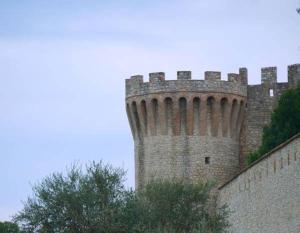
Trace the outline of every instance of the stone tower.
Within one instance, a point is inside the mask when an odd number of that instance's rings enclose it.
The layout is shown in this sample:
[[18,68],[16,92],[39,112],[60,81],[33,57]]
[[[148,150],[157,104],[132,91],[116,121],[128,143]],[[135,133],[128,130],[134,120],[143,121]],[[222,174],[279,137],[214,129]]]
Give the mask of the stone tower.
[[143,76],[138,75],[126,80],[126,109],[134,140],[135,152],[136,186],[139,187],[153,178],[166,178],[181,177],[195,181],[200,180],[204,181],[213,179],[219,182],[224,182],[239,171],[239,152],[240,148],[239,139],[244,116],[247,93],[247,72],[246,68],[241,68],[239,74],[228,74],[228,81],[222,81],[220,72],[205,71],[205,80],[191,80],[191,71],[178,71],[176,80],[165,80],[165,73],[150,73],[149,82],[143,82]]
[[266,67],[261,69],[261,84],[253,85],[248,85],[248,74],[246,68],[240,68],[238,75],[233,73],[228,74],[228,81],[221,80],[221,72],[206,71],[204,80],[192,80],[190,71],[177,71],[177,80],[165,80],[165,73],[150,73],[148,82],[143,82],[143,76],[137,75],[126,80],[126,108],[135,146],[135,162],[136,186],[139,187],[151,180],[157,178],[169,178],[178,177],[194,181],[216,180],[220,184],[231,178],[243,168],[245,157],[249,152],[255,150],[260,146],[263,127],[270,122],[271,114],[280,96],[285,90],[295,87],[300,84],[300,64],[295,64],[288,67],[288,82],[282,83],[277,83],[277,67]]

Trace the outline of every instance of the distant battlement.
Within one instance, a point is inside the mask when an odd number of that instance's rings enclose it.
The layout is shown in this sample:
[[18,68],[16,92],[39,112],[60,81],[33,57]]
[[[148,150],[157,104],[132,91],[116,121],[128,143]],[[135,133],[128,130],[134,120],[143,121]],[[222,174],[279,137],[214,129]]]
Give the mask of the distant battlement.
[[300,85],[300,64],[296,64],[288,66],[288,82],[291,87],[294,86]]
[[[149,82],[144,82],[144,77],[141,75],[133,75],[130,79],[126,79],[126,97],[151,94],[153,93],[168,92],[177,92],[181,91],[188,92],[211,92],[230,93],[245,96],[247,95],[248,75],[247,68],[240,68],[238,73],[227,73],[227,81],[221,79],[221,72],[217,71],[206,71],[204,74],[204,80],[192,80],[192,71],[177,71],[177,80],[165,80],[165,73],[163,72],[149,73]],[[277,67],[265,67],[261,69],[261,85],[270,88],[277,85]],[[295,64],[288,66],[288,86],[293,87],[300,84],[300,64]],[[257,85],[249,85],[252,86],[259,86]]]
[[[261,69],[261,82],[262,84],[271,85],[275,85],[277,82],[277,67],[266,67]],[[289,66],[288,67],[288,80],[289,86],[294,86],[300,84],[300,64],[294,64]]]

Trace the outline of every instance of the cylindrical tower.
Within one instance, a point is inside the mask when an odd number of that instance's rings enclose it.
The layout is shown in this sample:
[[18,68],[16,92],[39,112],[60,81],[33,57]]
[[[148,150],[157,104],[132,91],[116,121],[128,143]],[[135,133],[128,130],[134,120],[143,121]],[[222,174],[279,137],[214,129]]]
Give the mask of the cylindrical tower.
[[240,69],[240,74],[228,74],[228,81],[221,81],[221,72],[205,71],[205,80],[191,80],[191,71],[177,71],[177,80],[165,80],[165,73],[150,73],[149,82],[144,83],[142,75],[136,75],[126,80],[126,108],[135,146],[135,171],[136,187],[140,187],[151,179],[180,177],[194,181],[200,181],[214,180],[218,182],[224,182],[239,171],[239,137],[242,125],[247,93],[247,69]]

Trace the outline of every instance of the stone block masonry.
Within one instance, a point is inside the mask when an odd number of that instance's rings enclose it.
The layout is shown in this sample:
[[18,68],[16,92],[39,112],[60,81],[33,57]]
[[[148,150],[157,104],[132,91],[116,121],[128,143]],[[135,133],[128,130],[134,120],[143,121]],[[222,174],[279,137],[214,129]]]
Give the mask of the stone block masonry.
[[229,219],[232,226],[230,230],[233,233],[300,233],[300,134],[298,134],[266,155],[252,166],[239,174],[219,188],[218,205],[227,204],[232,212]]
[[240,165],[243,169],[245,165],[245,158],[248,153],[256,150],[261,144],[263,128],[270,123],[272,111],[276,106],[279,99],[283,92],[290,88],[293,88],[300,84],[300,64],[296,64],[294,65],[288,66],[288,83],[277,83],[277,67],[266,67],[261,69],[261,85],[247,85],[247,105],[246,112],[244,116],[243,126],[241,134],[240,143]]
[[245,107],[247,91],[247,86],[242,83],[238,73],[228,81],[221,81],[221,72],[205,72],[205,80],[191,80],[191,71],[179,71],[177,80],[166,81],[163,72],[149,74],[149,83],[144,83],[142,76],[134,76],[126,82],[126,108],[134,139],[135,147],[136,186],[140,187],[151,179],[160,178],[169,178],[178,177],[194,181],[216,180],[218,182],[224,182],[239,171],[239,139]]

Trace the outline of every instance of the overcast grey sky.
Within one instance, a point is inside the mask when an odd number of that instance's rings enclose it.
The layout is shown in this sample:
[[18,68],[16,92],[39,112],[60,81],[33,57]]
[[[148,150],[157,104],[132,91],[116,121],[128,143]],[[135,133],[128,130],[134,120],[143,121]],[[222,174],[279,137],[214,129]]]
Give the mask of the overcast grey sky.
[[128,170],[127,186],[134,186],[133,144],[124,108],[124,79],[134,74],[144,74],[146,81],[149,72],[165,71],[168,79],[175,79],[176,70],[192,70],[194,78],[202,79],[205,70],[221,70],[224,80],[227,72],[237,72],[239,67],[244,66],[249,69],[249,83],[255,84],[260,82],[260,67],[278,65],[279,81],[286,81],[286,65],[300,62],[300,18],[295,9],[300,6],[300,0],[171,0],[134,1],[74,0],[0,0],[0,158],[0,220],[7,220],[22,207],[22,202],[31,192],[31,185],[54,171],[63,171],[74,162],[84,164],[92,160],[105,162]]

